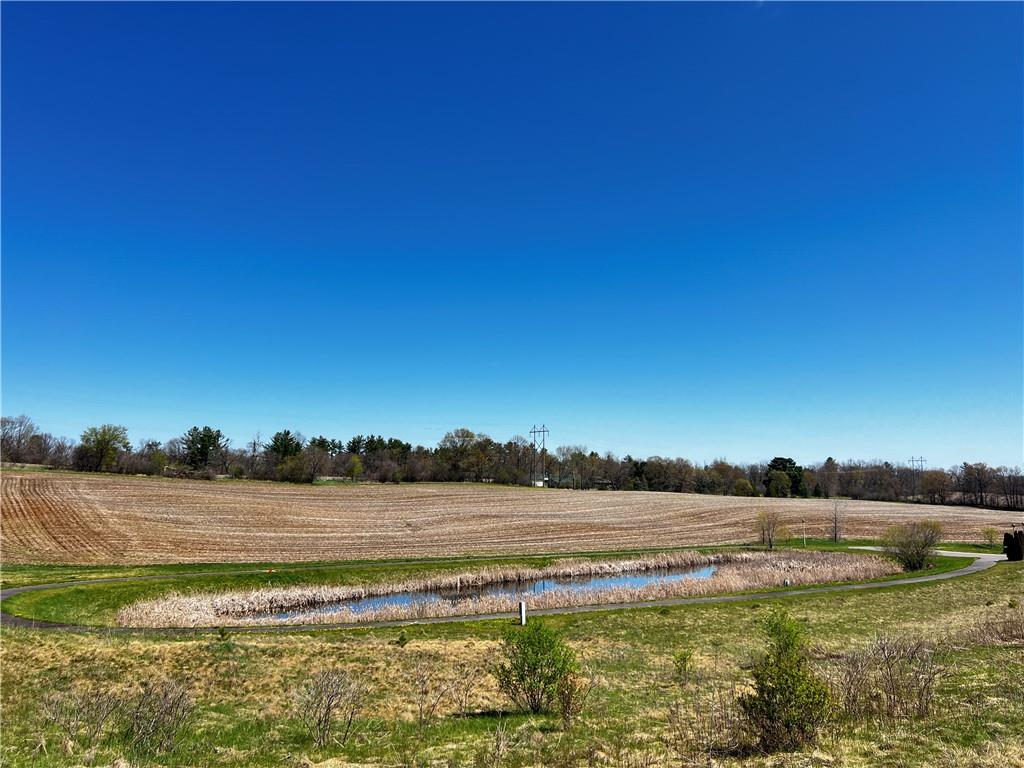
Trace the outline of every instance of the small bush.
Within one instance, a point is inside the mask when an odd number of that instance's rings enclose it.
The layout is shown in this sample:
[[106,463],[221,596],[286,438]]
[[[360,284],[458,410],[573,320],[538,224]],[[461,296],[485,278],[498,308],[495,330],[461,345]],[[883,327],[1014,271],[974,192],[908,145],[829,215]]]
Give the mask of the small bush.
[[694,669],[694,653],[692,649],[684,648],[675,652],[672,657],[674,681],[679,685],[684,686],[690,683],[693,677]]
[[593,689],[593,682],[584,676],[574,673],[568,673],[559,681],[556,690],[556,700],[559,714],[561,718],[563,730],[569,730],[582,712]]
[[933,521],[922,521],[903,524],[891,527],[886,533],[883,540],[885,548],[894,555],[906,571],[920,570],[925,567],[934,555],[936,547],[942,538],[942,525]]
[[534,713],[551,711],[557,695],[559,685],[566,676],[576,672],[578,667],[575,654],[555,630],[551,629],[540,620],[532,620],[524,627],[514,629],[506,634],[501,651],[502,659],[494,668],[493,672],[501,691],[520,707]]
[[969,631],[969,639],[986,644],[1015,644],[1024,643],[1024,612],[1021,608],[1019,600],[1009,599],[1006,610],[1000,609],[988,613],[977,621]]
[[128,750],[137,754],[147,755],[172,751],[183,728],[193,712],[194,706],[188,691],[175,681],[163,681],[155,683],[146,682],[139,693],[125,701],[121,711],[123,737]]
[[679,760],[683,765],[712,765],[714,758],[740,754],[748,749],[744,715],[733,692],[723,688],[712,688],[697,693],[671,706],[668,711],[665,745]]
[[421,729],[430,724],[436,717],[438,711],[445,701],[455,693],[458,680],[446,674],[442,666],[442,661],[439,656],[428,654],[417,654],[411,674],[416,708],[416,724]]
[[57,727],[63,736],[69,753],[73,752],[77,746],[90,751],[102,741],[107,726],[118,710],[121,703],[117,697],[107,691],[72,688],[53,692],[43,698],[42,705],[43,718],[46,722]]
[[474,660],[465,660],[456,665],[454,687],[452,693],[452,698],[460,714],[464,716],[471,713],[473,701],[480,687],[481,679],[486,675],[486,667],[481,663]]
[[937,661],[934,650],[920,639],[889,636],[883,636],[876,639],[868,648],[850,652],[841,657],[832,675],[833,695],[842,712],[851,721],[861,721],[871,719],[891,720],[924,717],[932,712],[936,685],[944,669]]
[[316,746],[323,747],[329,743],[337,723],[341,722],[343,726],[339,741],[344,745],[349,737],[354,721],[365,701],[366,689],[343,670],[333,669],[321,671],[301,684],[293,693],[294,713],[308,731]]
[[815,742],[822,726],[828,721],[830,712],[830,698],[826,684],[810,667],[804,644],[804,635],[802,626],[782,610],[775,610],[763,622],[763,631],[768,647],[763,656],[755,662],[752,672],[754,680],[754,692],[741,697],[739,703],[745,715],[749,726],[762,748],[768,751],[793,750]]

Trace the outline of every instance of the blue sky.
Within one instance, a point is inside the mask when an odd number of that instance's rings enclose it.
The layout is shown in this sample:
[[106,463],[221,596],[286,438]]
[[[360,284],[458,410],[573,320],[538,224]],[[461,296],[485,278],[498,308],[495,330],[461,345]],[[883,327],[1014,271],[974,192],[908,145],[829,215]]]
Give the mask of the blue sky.
[[449,428],[465,425],[503,439],[546,421],[554,444],[582,443],[600,451],[746,461],[788,454],[800,460],[925,456],[933,467],[968,459],[1019,465],[1024,454],[1022,108],[1022,4],[649,4],[645,5],[47,4],[3,3],[2,393],[4,414],[29,413],[46,430],[72,437],[94,422],[124,423],[133,438],[168,438],[197,423],[221,427],[237,444],[284,427],[342,437],[373,431],[431,445]]

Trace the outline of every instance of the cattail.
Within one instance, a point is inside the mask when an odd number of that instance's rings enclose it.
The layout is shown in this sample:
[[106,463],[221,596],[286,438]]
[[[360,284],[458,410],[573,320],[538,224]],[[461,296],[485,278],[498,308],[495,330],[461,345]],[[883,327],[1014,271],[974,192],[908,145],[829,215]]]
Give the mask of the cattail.
[[[875,578],[899,572],[895,562],[881,557],[832,552],[779,552],[662,553],[629,559],[606,561],[575,559],[558,561],[542,569],[519,566],[492,566],[473,571],[412,578],[400,581],[347,586],[319,585],[265,588],[214,593],[173,593],[127,605],[118,614],[119,625],[140,627],[193,627],[197,626],[348,623],[515,612],[521,598],[533,609],[639,602],[671,598],[703,596],[730,592]],[[653,570],[686,569],[709,566],[716,568],[711,578],[656,581],[637,587],[623,586],[582,590],[565,587],[524,595],[468,595],[452,602],[435,593],[455,592],[469,586],[503,585],[549,579],[567,579],[649,572]],[[384,605],[357,611],[343,604],[349,601],[400,594],[424,594],[424,599],[398,605]],[[289,618],[274,615],[290,611]],[[333,605],[330,611],[318,610]]]

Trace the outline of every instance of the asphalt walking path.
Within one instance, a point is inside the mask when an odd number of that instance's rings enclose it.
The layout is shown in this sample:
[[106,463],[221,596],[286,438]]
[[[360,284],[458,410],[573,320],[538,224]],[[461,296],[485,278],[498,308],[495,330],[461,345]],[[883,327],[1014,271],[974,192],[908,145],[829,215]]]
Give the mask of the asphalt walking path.
[[[328,623],[266,626],[258,625],[213,627],[153,628],[78,625],[28,619],[8,614],[2,610],[2,601],[17,594],[35,591],[96,584],[143,581],[187,577],[265,573],[268,569],[248,569],[235,571],[218,571],[198,573],[111,577],[44,584],[29,585],[0,590],[0,627],[16,627],[41,630],[126,635],[190,635],[217,632],[222,628],[233,633],[262,633],[318,631],[493,620],[518,618],[518,613],[511,612],[357,623]],[[882,581],[814,586],[780,591],[662,599],[651,601],[603,604],[531,610],[530,616],[581,613],[640,608],[649,608],[784,599],[799,596],[904,586],[953,579],[981,572],[1006,559],[1005,555],[939,550],[937,555],[974,558],[973,562],[960,569],[935,574]],[[881,547],[850,547],[854,549],[880,551]],[[380,566],[395,565],[381,562]]]

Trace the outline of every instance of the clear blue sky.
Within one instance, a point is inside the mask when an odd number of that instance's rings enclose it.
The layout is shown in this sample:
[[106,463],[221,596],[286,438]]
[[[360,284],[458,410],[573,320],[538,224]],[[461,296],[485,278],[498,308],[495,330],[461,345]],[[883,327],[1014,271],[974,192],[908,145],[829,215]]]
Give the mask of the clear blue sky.
[[194,424],[219,426],[237,443],[284,427],[339,437],[371,432],[433,445],[448,428],[464,425],[502,439],[546,421],[553,444],[582,443],[596,450],[752,461],[787,454],[799,460],[925,456],[933,467],[968,459],[1018,465],[1022,460],[1023,231],[1022,4],[649,4],[645,5],[5,4],[2,9],[3,413],[28,413],[46,430],[72,437],[94,422],[124,423],[133,438],[169,438]]

